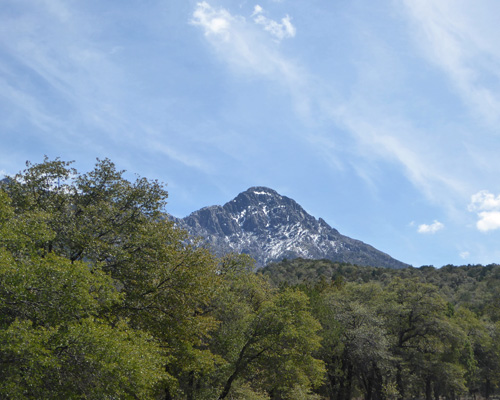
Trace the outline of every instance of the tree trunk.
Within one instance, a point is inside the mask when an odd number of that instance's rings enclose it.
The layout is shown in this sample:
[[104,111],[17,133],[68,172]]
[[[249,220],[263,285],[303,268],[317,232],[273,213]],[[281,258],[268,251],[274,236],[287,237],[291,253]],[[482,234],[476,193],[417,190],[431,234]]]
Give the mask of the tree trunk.
[[[168,386],[166,386],[165,389],[165,400],[173,400],[173,398],[170,392],[170,390]],[[168,375],[169,373],[169,366],[167,365],[165,365],[165,370]]]
[[485,390],[484,395],[485,399],[489,399],[491,392],[491,383],[489,379],[487,377],[485,385]]
[[188,382],[188,386],[186,395],[187,395],[186,399],[189,400],[193,400],[194,398],[194,373],[192,370],[189,374]]
[[363,378],[365,390],[364,400],[372,400],[373,393],[374,373],[373,369],[371,369],[368,374],[368,375],[365,380]]
[[347,390],[347,400],[350,400],[352,396],[352,390],[353,372],[353,366],[351,365],[349,365],[348,374],[348,383]]
[[434,383],[434,400],[440,400],[440,389],[439,385],[435,382]]
[[338,393],[337,392],[337,383],[335,375],[328,373],[328,379],[329,385],[328,390],[329,400],[336,400],[337,398]]
[[399,400],[405,400],[404,394],[405,395],[404,385],[402,379],[402,369],[400,365],[398,365],[396,375],[396,383],[399,394]]
[[374,362],[374,388],[373,399],[376,400],[382,400],[384,399],[383,388],[383,377],[380,369]]
[[235,370],[233,374],[227,380],[223,390],[220,395],[219,394],[218,400],[222,400],[222,399],[226,398],[229,393],[230,389],[231,389],[232,383],[237,376],[239,372],[238,370]]
[[350,363],[346,366],[345,377],[341,382],[339,390],[339,395],[338,399],[341,400],[350,400],[352,395],[352,387],[353,371],[353,367]]
[[432,397],[432,391],[431,378],[432,377],[428,376],[426,378],[426,385],[425,392],[426,400],[433,400]]

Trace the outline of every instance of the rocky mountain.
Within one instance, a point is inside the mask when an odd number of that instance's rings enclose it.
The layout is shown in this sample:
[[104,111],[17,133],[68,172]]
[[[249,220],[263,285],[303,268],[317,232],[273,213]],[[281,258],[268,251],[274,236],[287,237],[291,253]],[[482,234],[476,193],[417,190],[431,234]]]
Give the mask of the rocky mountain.
[[221,255],[229,252],[246,253],[255,259],[259,268],[271,262],[300,257],[307,259],[325,259],[367,266],[398,268],[408,267],[408,265],[393,258],[369,245],[341,234],[322,219],[317,219],[306,212],[297,202],[266,187],[252,187],[224,205],[205,207],[182,219],[174,219],[179,226],[189,231],[191,235],[202,237],[207,245],[217,254]]

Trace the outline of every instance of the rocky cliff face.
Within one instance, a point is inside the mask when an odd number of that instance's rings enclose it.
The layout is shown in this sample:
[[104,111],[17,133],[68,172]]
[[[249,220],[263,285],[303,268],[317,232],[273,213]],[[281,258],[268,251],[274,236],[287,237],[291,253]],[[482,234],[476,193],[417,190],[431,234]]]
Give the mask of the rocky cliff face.
[[182,219],[176,219],[177,225],[189,231],[192,235],[202,237],[208,246],[219,255],[230,252],[247,253],[255,259],[259,268],[271,262],[300,257],[308,259],[323,259],[369,266],[396,268],[403,268],[409,266],[394,259],[388,255],[362,242],[340,234],[323,220],[310,216],[297,202],[266,187],[253,187],[240,194],[234,199],[222,206],[212,206],[201,209]]

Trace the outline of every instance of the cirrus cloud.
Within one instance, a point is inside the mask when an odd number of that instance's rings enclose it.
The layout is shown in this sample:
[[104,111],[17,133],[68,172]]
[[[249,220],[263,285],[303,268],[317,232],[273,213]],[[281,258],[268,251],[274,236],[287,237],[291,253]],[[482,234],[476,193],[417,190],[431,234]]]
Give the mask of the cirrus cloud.
[[301,67],[281,53],[278,46],[279,40],[270,40],[257,25],[264,25],[264,30],[269,32],[277,39],[288,37],[295,34],[295,29],[291,24],[288,16],[283,19],[281,24],[274,25],[270,19],[260,19],[264,11],[261,6],[256,6],[251,16],[258,20],[251,21],[241,15],[234,14],[224,8],[215,8],[205,1],[197,4],[191,18],[190,23],[203,31],[207,41],[222,60],[228,64],[231,68],[239,73],[258,75],[279,83],[288,89],[294,100],[297,109],[307,111],[308,107],[307,103],[308,99],[305,88],[307,79]]
[[498,3],[491,1],[485,2],[479,7],[472,7],[466,2],[458,2],[450,0],[439,1],[425,0],[417,2],[405,0],[406,9],[418,28],[415,33],[418,43],[426,57],[441,69],[455,88],[465,104],[476,114],[488,122],[496,124],[500,118],[500,96],[498,90],[498,64],[500,60],[500,53],[496,44],[497,40],[495,16],[498,9]]

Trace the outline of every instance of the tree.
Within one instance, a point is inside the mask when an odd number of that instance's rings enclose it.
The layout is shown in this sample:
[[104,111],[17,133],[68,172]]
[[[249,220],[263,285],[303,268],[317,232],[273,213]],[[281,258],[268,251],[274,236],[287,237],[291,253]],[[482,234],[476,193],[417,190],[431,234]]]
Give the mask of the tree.
[[251,390],[254,394],[265,392],[272,399],[285,399],[314,398],[310,391],[322,381],[324,371],[322,362],[313,357],[313,353],[319,349],[320,344],[317,332],[320,328],[319,324],[311,315],[307,296],[298,290],[288,289],[278,292],[272,289],[262,277],[253,273],[252,266],[246,258],[231,256],[222,261],[220,273],[224,280],[223,289],[217,299],[214,310],[217,318],[221,322],[210,343],[210,347],[223,361],[217,375],[212,376],[212,385],[219,388],[217,395],[211,398],[225,399],[244,387],[247,392]]
[[327,366],[328,383],[326,392],[330,398],[342,400],[352,398],[355,393],[363,392],[365,399],[380,399],[385,397],[384,388],[389,367],[392,360],[381,311],[383,304],[384,296],[381,287],[375,284],[343,284],[339,279],[328,284],[324,280],[308,291],[312,294],[314,315],[320,320],[323,328],[321,332],[322,340],[321,358]]
[[96,265],[92,266],[80,261],[72,263],[68,260],[44,249],[43,243],[53,239],[54,235],[46,223],[51,218],[47,213],[31,211],[20,215],[16,215],[5,192],[0,190],[0,376],[0,398],[29,399],[51,398],[58,399],[101,398],[152,398],[158,385],[165,377],[162,366],[164,362],[160,349],[151,336],[144,332],[131,330],[126,321],[115,317],[110,312],[111,308],[121,303],[122,297],[114,287],[112,279]]
[[165,393],[166,399],[174,396],[177,389],[177,377],[202,365],[213,365],[212,354],[201,346],[211,331],[217,327],[217,321],[205,310],[217,288],[217,259],[204,249],[188,243],[186,233],[176,228],[164,212],[167,194],[160,182],[137,178],[135,182],[130,182],[123,177],[124,171],[118,171],[110,160],[98,160],[94,170],[82,175],[66,161],[46,159],[40,164],[28,164],[24,171],[9,179],[5,186],[16,216],[23,219],[34,213],[40,213],[52,235],[39,239],[36,245],[39,251],[63,258],[75,268],[83,265],[91,271],[99,270],[111,278],[114,288],[118,289],[121,301],[112,306],[112,317],[127,321],[132,328],[152,335],[162,348],[168,378]]
[[396,372],[396,382],[400,397],[417,396],[421,394],[421,387],[425,388],[424,394],[427,400],[431,400],[433,392],[436,397],[442,395],[453,396],[465,392],[465,370],[458,360],[457,355],[454,351],[464,341],[463,332],[451,322],[449,317],[450,309],[446,301],[440,296],[436,287],[429,284],[424,284],[415,279],[395,279],[388,287],[387,304],[385,309],[388,330],[391,336],[391,349],[396,358],[395,368]]

